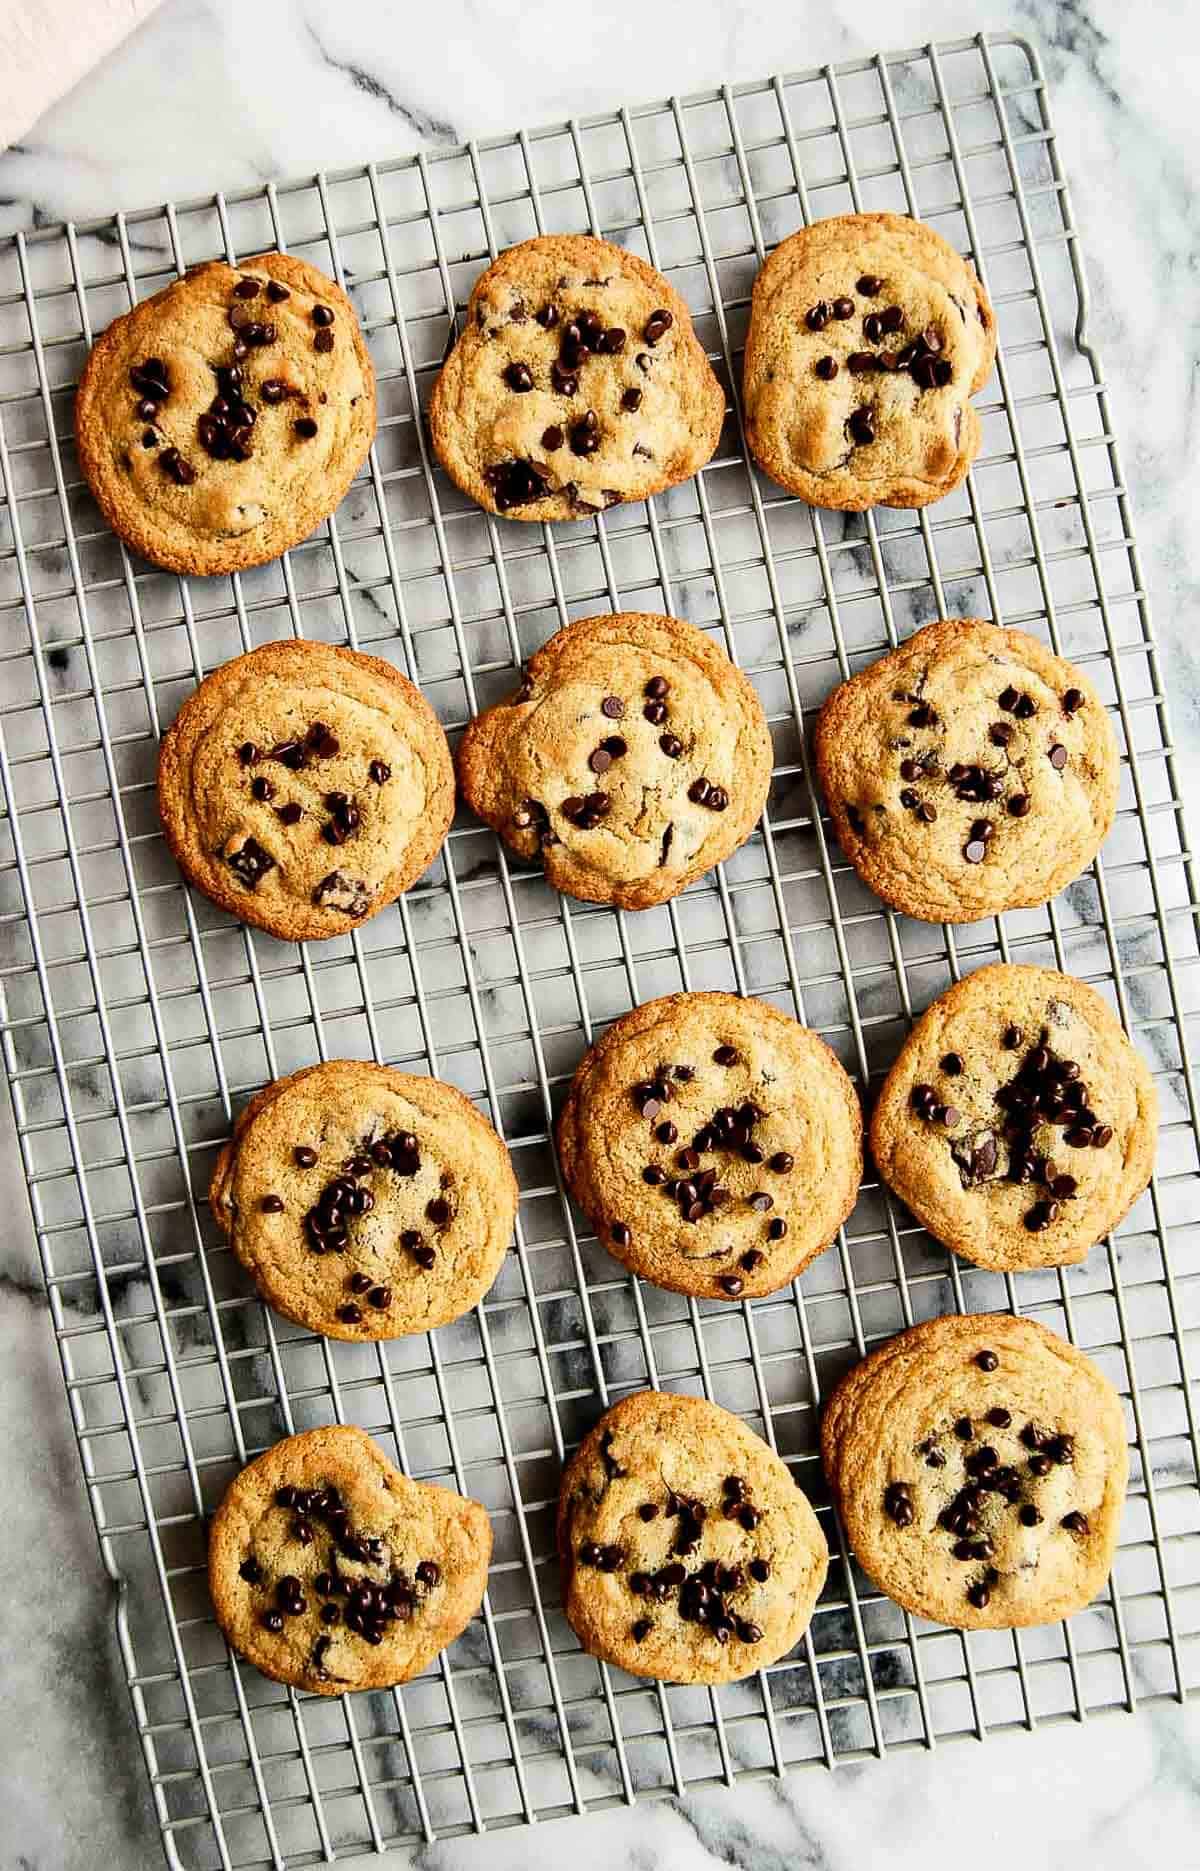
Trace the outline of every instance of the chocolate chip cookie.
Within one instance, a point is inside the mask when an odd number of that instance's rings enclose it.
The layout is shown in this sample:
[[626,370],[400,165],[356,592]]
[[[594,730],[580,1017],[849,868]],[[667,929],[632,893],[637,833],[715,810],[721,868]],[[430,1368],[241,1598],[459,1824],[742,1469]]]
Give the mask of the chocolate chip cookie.
[[337,506],[369,450],[376,424],[375,374],[353,307],[341,288],[306,261],[270,252],[236,267],[207,262],[114,321],[92,348],[76,395],[75,424],[79,464],[107,522],[137,553],[168,570],[195,574],[227,573],[269,561],[303,538]]
[[784,1462],[737,1418],[706,1400],[645,1390],[622,1399],[598,1421],[564,1472],[559,1500],[558,1533],[566,1615],[587,1651],[635,1675],[685,1683],[718,1683],[740,1679],[786,1655],[805,1632],[826,1576],[829,1552],[817,1518]]
[[664,278],[637,256],[604,241],[574,234],[531,239],[505,252],[477,281],[468,304],[464,327],[435,384],[428,413],[436,455],[459,488],[490,511],[523,521],[572,520],[625,501],[637,501],[695,475],[717,449],[726,400],[697,338],[685,303]]
[[768,723],[752,684],[702,631],[681,620],[654,614],[628,613],[577,620],[555,634],[530,660],[521,689],[471,722],[457,752],[458,779],[465,800],[523,858],[540,856],[553,887],[585,900],[638,910],[668,901],[744,843],[762,813],[774,759]]
[[991,373],[996,345],[994,313],[971,266],[933,229],[900,215],[877,213],[830,217],[785,239],[768,258],[754,285],[744,370],[745,431],[752,454],[770,477],[815,506],[855,512],[879,505],[913,509],[938,500],[962,482],[981,445],[980,417],[969,400]]
[[882,1177],[931,1234],[964,1258],[991,1269],[1005,1270],[1076,1263],[1121,1220],[1150,1179],[1156,1147],[1157,1097],[1151,1073],[1101,996],[1079,980],[1038,966],[995,965],[980,969],[942,995],[919,1020],[884,1083],[871,1124],[871,1148]]
[[822,1423],[822,1458],[856,1561],[879,1588],[914,1614],[961,1628],[1008,1628],[1056,1621],[1086,1606],[1100,1592],[1111,1569],[1125,1493],[1128,1463],[1124,1418],[1119,1395],[1094,1363],[1055,1334],[1028,1319],[986,1314],[939,1317],[898,1334],[848,1372],[829,1399]]
[[1024,633],[972,618],[932,623],[835,690],[820,709],[814,747],[819,778],[840,844],[864,882],[892,907],[926,921],[967,922],[1008,909],[1038,906],[1065,887],[1091,862],[1114,821],[1119,787],[1119,757],[1113,726],[1096,691],[1082,672]]
[[286,1317],[330,1337],[359,1340],[391,1338],[443,1325],[476,1305],[492,1284],[508,1249],[518,1192],[508,1153],[498,1135],[463,1094],[448,1084],[363,1061],[341,1060],[302,1070],[270,1085],[249,1103],[216,1163],[210,1190],[211,1211],[264,1298]]
[[422,875],[442,847],[454,810],[453,766],[444,732],[421,693],[384,659],[314,642],[272,642],[217,669],[187,701],[160,744],[158,802],[165,838],[188,880],[229,913],[286,940],[302,941],[342,934],[376,914]]
[[615,1023],[580,1062],[558,1121],[557,1140],[565,1181],[606,1247],[632,1270],[660,1286],[698,1296],[739,1300],[772,1292],[796,1276],[828,1245],[854,1204],[862,1174],[861,1119],[855,1088],[823,1040],[765,1002],[717,992],[671,995],[646,1003]]
[[415,1677],[465,1629],[483,1601],[492,1543],[490,1524],[484,1507],[443,1487],[406,1479],[365,1432],[354,1426],[328,1426],[288,1437],[243,1469],[228,1489],[213,1519],[209,1544],[209,1585],[218,1622],[231,1646],[267,1676],[325,1696],[398,1684]]

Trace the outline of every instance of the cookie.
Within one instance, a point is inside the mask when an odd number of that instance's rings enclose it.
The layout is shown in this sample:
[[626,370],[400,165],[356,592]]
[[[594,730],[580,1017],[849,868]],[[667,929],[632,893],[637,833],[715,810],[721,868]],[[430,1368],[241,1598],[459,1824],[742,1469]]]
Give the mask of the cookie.
[[184,704],[160,746],[157,800],[166,841],[188,880],[226,911],[285,940],[302,941],[340,935],[378,913],[422,875],[442,847],[454,810],[454,769],[444,731],[421,693],[386,660],[314,642],[273,642],[217,668]]
[[698,1296],[741,1300],[772,1292],[799,1274],[830,1242],[854,1205],[862,1174],[861,1119],[857,1095],[843,1068],[821,1038],[765,1002],[723,993],[672,995],[646,1003],[616,1022],[580,1062],[558,1121],[557,1140],[564,1179],[604,1245],[630,1269],[662,1287]]
[[1157,1098],[1151,1072],[1100,995],[1084,983],[1048,968],[1002,964],[981,968],[940,996],[919,1020],[883,1084],[871,1123],[871,1150],[883,1180],[936,1238],[967,1260],[996,1271],[1078,1263],[1122,1219],[1149,1181],[1156,1150]]
[[1091,862],[1113,823],[1119,789],[1119,756],[1113,727],[1098,694],[1082,672],[1024,633],[970,618],[933,623],[835,690],[819,711],[814,752],[821,786],[842,849],[865,883],[891,906],[923,921],[968,922],[1008,909],[1038,906],[1064,888]]
[[767,720],[752,684],[702,631],[681,620],[656,614],[625,613],[577,620],[556,633],[530,660],[521,689],[471,722],[457,751],[458,782],[466,802],[523,858],[540,856],[551,885],[576,898],[638,910],[668,901],[746,841],[765,805],[774,759]]
[[828,1570],[828,1545],[812,1508],[781,1458],[731,1413],[696,1397],[648,1390],[624,1397],[594,1426],[563,1474],[557,1524],[566,1616],[587,1651],[637,1676],[684,1683],[720,1683],[743,1678],[788,1654],[807,1628]]
[[79,385],[74,411],[79,465],[107,522],[139,555],[169,570],[194,574],[230,573],[271,560],[302,539],[335,509],[367,454],[377,426],[374,371],[353,307],[341,289],[316,268],[287,254],[265,253],[236,268],[209,261],[115,320],[92,348]]
[[556,235],[528,240],[502,254],[477,281],[469,299],[463,330],[437,378],[428,411],[435,454],[458,487],[487,510],[523,521],[572,520],[625,501],[637,501],[692,477],[713,455],[721,433],[726,398],[695,335],[687,305],[661,275],[634,254],[603,241],[579,235]]
[[969,398],[989,378],[996,347],[995,316],[974,270],[942,237],[920,222],[890,213],[831,216],[786,238],[767,259],[754,284],[743,383],[747,442],[758,464],[772,479],[815,506],[855,512],[875,506],[922,507],[941,498],[961,483],[979,450],[982,424]]
[[368,1062],[341,1059],[296,1072],[261,1091],[243,1111],[215,1166],[208,1199],[214,1216],[265,1300],[286,1317],[330,1337],[355,1340],[391,1338],[443,1325],[476,1305],[493,1283],[506,1253],[516,1212],[517,1186],[507,1151],[498,1135],[463,1094],[448,1084]]
[[413,1481],[396,1470],[370,1436],[357,1427],[334,1425],[287,1437],[242,1470],[229,1487],[212,1521],[209,1544],[209,1584],[217,1620],[231,1646],[267,1676],[322,1696],[404,1683],[417,1675],[464,1630],[479,1608],[486,1588],[492,1540],[489,1518],[481,1505],[441,1486]]
[[917,1615],[961,1628],[1008,1628],[1056,1621],[1086,1606],[1103,1587],[1114,1561],[1129,1460],[1121,1398],[1100,1370],[1082,1353],[1034,1321],[1001,1314],[939,1317],[898,1334],[852,1369],[832,1392],[822,1422],[822,1462],[854,1556],[868,1577],[893,1600]]

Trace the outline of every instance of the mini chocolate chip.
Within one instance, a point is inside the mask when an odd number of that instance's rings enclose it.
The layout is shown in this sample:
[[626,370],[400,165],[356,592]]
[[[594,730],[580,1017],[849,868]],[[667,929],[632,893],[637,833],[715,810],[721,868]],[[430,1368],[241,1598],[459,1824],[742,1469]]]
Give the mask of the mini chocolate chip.
[[318,424],[312,417],[303,417],[295,420],[292,425],[294,433],[302,439],[312,439],[318,434]]
[[977,838],[971,838],[963,847],[962,854],[965,860],[972,865],[982,863],[985,859],[987,847],[985,840]]
[[835,359],[828,354],[818,359],[814,365],[814,372],[822,381],[831,381],[838,373],[838,365]]
[[769,1222],[767,1230],[768,1238],[774,1241],[780,1240],[786,1236],[788,1230],[786,1220],[776,1216]]
[[311,316],[313,324],[318,327],[328,327],[334,323],[334,311],[325,304],[317,303],[312,307]]
[[264,1628],[273,1633],[280,1633],[284,1627],[283,1615],[276,1609],[272,1608],[262,1612],[261,1621]]
[[670,759],[677,759],[683,754],[683,744],[674,734],[666,733],[660,737],[659,745],[663,753]]
[[655,347],[674,322],[672,313],[666,309],[658,309],[651,314],[646,323],[643,334],[647,344]]
[[715,1063],[727,1067],[738,1063],[739,1055],[736,1048],[727,1044],[722,1044],[714,1052],[712,1056]]
[[571,450],[577,456],[583,458],[596,452],[601,444],[597,417],[594,410],[589,409],[581,419],[571,426],[569,437]]
[[251,794],[258,802],[267,802],[273,797],[275,789],[271,781],[264,776],[255,776],[251,784]]
[[794,1167],[794,1156],[790,1153],[783,1150],[772,1155],[768,1160],[768,1167],[777,1173],[787,1173]]
[[873,413],[869,407],[863,405],[852,413],[847,424],[848,431],[853,441],[859,445],[869,445],[876,440]]
[[829,321],[832,314],[832,309],[828,302],[820,301],[809,308],[805,315],[805,322],[809,330],[813,332],[820,332]]
[[1043,1516],[1033,1503],[1025,1503],[1020,1507],[1018,1516],[1021,1523],[1027,1527],[1032,1527],[1042,1523]]
[[966,1595],[968,1600],[973,1607],[979,1610],[985,1609],[990,1601],[990,1593],[986,1584],[977,1582],[968,1587]]
[[277,1193],[268,1193],[262,1197],[259,1206],[262,1211],[268,1213],[278,1213],[283,1211],[285,1205],[282,1198]]
[[1015,731],[1011,724],[1003,722],[995,722],[989,726],[989,738],[992,744],[999,746],[1009,746]]
[[1064,1516],[1061,1523],[1064,1528],[1070,1531],[1086,1535],[1090,1530],[1090,1524],[1086,1516],[1078,1510],[1073,1510]]
[[261,1583],[263,1576],[263,1571],[261,1565],[253,1556],[249,1556],[239,1567],[239,1576],[245,1581],[253,1585]]
[[893,1482],[887,1487],[884,1494],[884,1508],[889,1517],[901,1528],[910,1526],[914,1519],[914,1510],[910,1490],[907,1484],[902,1482]]
[[622,393],[621,406],[624,411],[631,413],[638,411],[642,401],[643,395],[641,390],[635,387],[629,387]]
[[853,300],[843,295],[833,301],[831,309],[833,317],[839,320],[844,320],[854,316],[855,306]]
[[361,1310],[357,1304],[347,1303],[337,1307],[336,1314],[339,1321],[348,1324],[356,1324],[361,1322],[362,1316]]
[[635,1642],[640,1643],[649,1635],[653,1628],[652,1620],[644,1618],[635,1622],[631,1628],[631,1636]]
[[1011,1425],[1011,1413],[1003,1407],[996,1407],[989,1410],[987,1414],[987,1420],[993,1427],[1006,1428]]
[[669,692],[669,683],[666,678],[660,675],[652,676],[646,683],[643,692],[644,696],[653,700],[662,700]]
[[1066,748],[1061,744],[1054,744],[1049,751],[1049,759],[1052,766],[1058,771],[1062,771],[1068,763],[1069,756]]
[[332,331],[328,329],[320,329],[315,334],[313,344],[314,350],[319,353],[330,353],[334,345],[334,337]]
[[1007,800],[1007,810],[1011,816],[1019,818],[1026,816],[1030,810],[1031,802],[1028,796],[1023,794],[1014,794]]
[[643,1522],[649,1522],[655,1519],[659,1513],[659,1509],[657,1505],[648,1502],[643,1504],[638,1508],[639,1516]]
[[261,288],[261,283],[258,279],[248,276],[240,278],[232,290],[238,298],[247,299],[257,297]]
[[1063,712],[1067,717],[1071,717],[1083,707],[1085,699],[1083,694],[1078,688],[1071,688],[1063,695],[1061,704]]
[[632,1232],[626,1224],[618,1222],[611,1225],[610,1235],[614,1244],[620,1247],[628,1247],[632,1240]]
[[371,1287],[368,1296],[368,1302],[373,1309],[381,1311],[385,1310],[391,1305],[393,1296],[391,1288],[383,1285],[378,1285]]
[[750,1249],[740,1256],[738,1264],[745,1271],[752,1272],[764,1261],[765,1256],[759,1249]]
[[503,378],[509,389],[517,393],[524,393],[532,390],[534,386],[533,374],[526,362],[513,359],[504,369]]
[[450,1218],[450,1209],[449,1204],[444,1198],[436,1197],[427,1202],[425,1213],[428,1219],[436,1226],[444,1226]]
[[964,1416],[956,1420],[953,1426],[955,1435],[961,1440],[968,1441],[972,1439],[973,1433],[973,1425],[970,1417]]
[[1023,692],[1018,697],[1013,707],[1014,714],[1021,719],[1030,719],[1037,713],[1037,704],[1031,696]]
[[864,296],[871,297],[877,296],[882,289],[883,282],[880,277],[872,275],[863,275],[857,281],[856,288],[858,292]]
[[196,480],[195,469],[182,456],[174,446],[164,449],[158,457],[158,465],[180,486],[191,485]]
[[738,1275],[726,1274],[719,1277],[718,1284],[722,1291],[732,1297],[738,1296],[744,1290],[744,1282]]

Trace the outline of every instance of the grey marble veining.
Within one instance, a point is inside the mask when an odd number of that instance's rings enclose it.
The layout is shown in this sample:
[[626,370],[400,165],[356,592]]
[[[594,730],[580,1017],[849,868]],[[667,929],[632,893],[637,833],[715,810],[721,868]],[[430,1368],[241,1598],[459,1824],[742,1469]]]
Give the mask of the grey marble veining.
[[[1200,228],[1200,19],[1184,4],[1020,0],[963,11],[957,0],[832,1],[822,11],[670,2],[651,10],[600,0],[582,16],[541,0],[487,6],[459,0],[405,19],[383,0],[167,0],[159,16],[0,162],[0,228],[88,215],[426,147],[672,92],[990,27],[1031,33],[1041,44],[1092,287],[1091,332],[1104,357],[1163,655],[1185,788],[1200,772],[1200,655],[1191,618],[1200,590],[1196,354]],[[1135,1720],[1107,1719],[841,1769],[558,1824],[441,1844],[410,1856],[428,1871],[523,1871],[556,1851],[610,1871],[700,1871],[707,1865],[868,1871],[969,1863],[974,1871],[1085,1865],[1097,1871],[1194,1864],[1200,1816],[1200,1720],[1162,1705]],[[0,1853],[2,1871],[156,1871],[163,1861],[113,1633],[113,1591],[99,1564],[41,1292],[14,1147],[8,1137],[0,1175],[14,1218],[0,1249],[0,1395],[9,1432],[0,1451],[0,1558],[8,1613],[0,1643],[5,1728],[0,1774],[9,1796]]]

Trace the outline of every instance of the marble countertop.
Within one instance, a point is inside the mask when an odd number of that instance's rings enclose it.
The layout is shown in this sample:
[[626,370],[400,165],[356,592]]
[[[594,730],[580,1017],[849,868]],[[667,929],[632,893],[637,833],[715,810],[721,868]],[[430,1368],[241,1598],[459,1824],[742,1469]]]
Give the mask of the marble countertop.
[[[1200,326],[1200,10],[1186,0],[982,0],[863,0],[805,7],[666,0],[639,9],[604,0],[580,10],[536,0],[442,0],[433,15],[375,0],[167,0],[157,16],[0,160],[0,228],[90,215],[419,148],[707,85],[990,28],[1023,32],[1041,44],[1094,295],[1093,331],[1106,365],[1169,682],[1183,781],[1195,799],[1200,761],[1200,640],[1192,622],[1200,591],[1194,464],[1200,450],[1195,333]],[[840,1769],[556,1825],[551,1838],[521,1829],[389,1858],[435,1871],[513,1871],[567,1848],[581,1871],[703,1871],[705,1865],[905,1871],[905,1867],[1084,1867],[1092,1871],[1195,1864],[1200,1827],[1200,1715],[1161,1705],[1151,1712]],[[65,1409],[9,1128],[0,1137],[0,1187],[19,1217],[0,1245],[0,1398],[9,1432],[0,1445],[0,1568],[8,1609],[0,1639],[6,1717],[0,1776],[6,1795],[0,1871],[157,1871],[163,1861],[112,1630],[110,1591],[101,1571]]]

